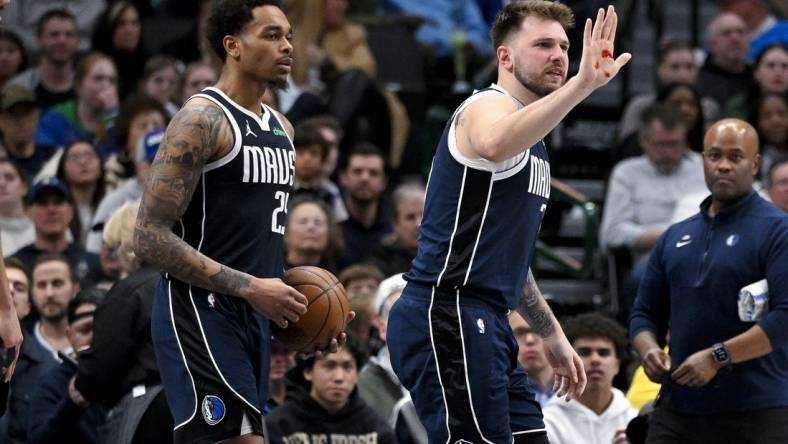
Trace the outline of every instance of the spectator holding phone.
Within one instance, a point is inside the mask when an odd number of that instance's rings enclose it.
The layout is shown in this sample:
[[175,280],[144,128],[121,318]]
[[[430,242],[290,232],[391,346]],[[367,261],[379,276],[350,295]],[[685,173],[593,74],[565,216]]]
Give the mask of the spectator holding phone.
[[29,420],[27,438],[29,444],[59,442],[68,442],[90,444],[98,443],[97,427],[103,420],[103,410],[96,405],[92,406],[80,396],[74,400],[70,394],[74,390],[73,379],[78,367],[76,356],[79,351],[90,348],[93,337],[93,316],[103,292],[97,290],[85,290],[78,293],[68,304],[67,313],[68,324],[66,331],[73,353],[59,353],[62,362],[48,372],[31,396],[30,418],[35,420]]

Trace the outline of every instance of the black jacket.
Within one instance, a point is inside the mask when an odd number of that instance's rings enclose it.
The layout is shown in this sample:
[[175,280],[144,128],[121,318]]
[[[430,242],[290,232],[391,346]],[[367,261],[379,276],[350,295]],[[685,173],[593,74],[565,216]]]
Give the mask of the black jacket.
[[330,444],[339,439],[343,442],[353,442],[371,444],[396,444],[396,439],[391,429],[360,397],[357,390],[353,391],[347,404],[338,412],[334,414],[328,412],[309,396],[310,384],[301,377],[301,367],[297,366],[288,373],[287,397],[282,405],[274,409],[272,413],[265,418],[269,436],[266,442],[272,444],[281,444],[285,442],[305,442]]
[[31,399],[29,428],[27,438],[29,444],[45,444],[54,442],[91,444],[98,443],[98,435],[97,428],[103,422],[104,412],[98,405],[91,405],[86,409],[75,404],[68,395],[68,385],[71,378],[75,373],[75,368],[70,364],[62,363],[49,371],[46,377],[41,380]]
[[143,268],[131,274],[126,278],[116,283],[108,292],[105,299],[96,310],[94,321],[94,334],[91,348],[80,354],[78,375],[75,384],[80,393],[90,402],[104,401],[109,409],[116,404],[118,400],[138,384],[154,385],[160,383],[160,377],[156,363],[151,336],[151,309],[160,274],[152,268]]

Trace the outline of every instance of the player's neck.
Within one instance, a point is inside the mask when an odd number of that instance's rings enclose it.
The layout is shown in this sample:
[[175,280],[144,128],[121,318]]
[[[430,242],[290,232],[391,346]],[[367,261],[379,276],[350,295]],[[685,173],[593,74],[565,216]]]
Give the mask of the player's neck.
[[522,85],[515,77],[512,73],[504,70],[499,67],[499,75],[496,84],[505,90],[524,105],[528,105],[539,99],[540,97]]
[[254,80],[245,75],[238,69],[231,69],[226,64],[220,77],[214,86],[221,91],[237,104],[256,114],[260,114],[262,97],[266,90],[267,85]]

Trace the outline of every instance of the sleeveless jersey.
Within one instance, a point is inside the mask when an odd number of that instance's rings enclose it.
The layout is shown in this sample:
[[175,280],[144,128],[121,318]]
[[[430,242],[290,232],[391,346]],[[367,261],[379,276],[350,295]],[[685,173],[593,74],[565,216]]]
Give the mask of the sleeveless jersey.
[[496,163],[483,159],[468,159],[459,152],[455,140],[455,118],[465,107],[487,94],[504,94],[512,98],[520,107],[524,106],[501,87],[493,86],[476,92],[459,106],[448,123],[438,144],[428,180],[424,213],[420,229],[417,255],[410,270],[405,277],[408,281],[434,287],[452,294],[459,291],[461,301],[465,296],[480,299],[497,308],[514,308],[519,300],[527,275],[535,244],[550,192],[550,171],[546,148],[541,140],[522,153],[508,160]]
[[283,276],[283,238],[289,194],[292,188],[295,168],[295,152],[291,139],[271,109],[261,103],[262,116],[253,113],[235,103],[220,90],[210,87],[193,96],[210,100],[222,109],[231,126],[233,134],[233,148],[223,157],[205,165],[200,179],[186,211],[173,228],[174,233],[200,252],[224,265],[263,278]]

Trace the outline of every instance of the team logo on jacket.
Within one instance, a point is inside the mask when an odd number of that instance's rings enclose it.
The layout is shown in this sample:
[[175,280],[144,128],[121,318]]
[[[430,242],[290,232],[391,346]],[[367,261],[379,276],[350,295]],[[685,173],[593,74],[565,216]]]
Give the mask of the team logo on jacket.
[[741,237],[737,234],[733,234],[728,237],[727,237],[725,242],[727,246],[731,247],[736,245],[739,241]]
[[477,325],[478,330],[480,334],[484,334],[485,332],[485,324],[483,320],[484,319],[478,318],[476,323]]
[[224,418],[225,412],[225,405],[219,397],[212,395],[206,395],[202,402],[202,413],[206,423],[212,426],[217,424]]
[[692,242],[691,236],[689,234],[685,234],[687,235],[682,236],[680,240],[676,243],[676,248],[680,248]]

